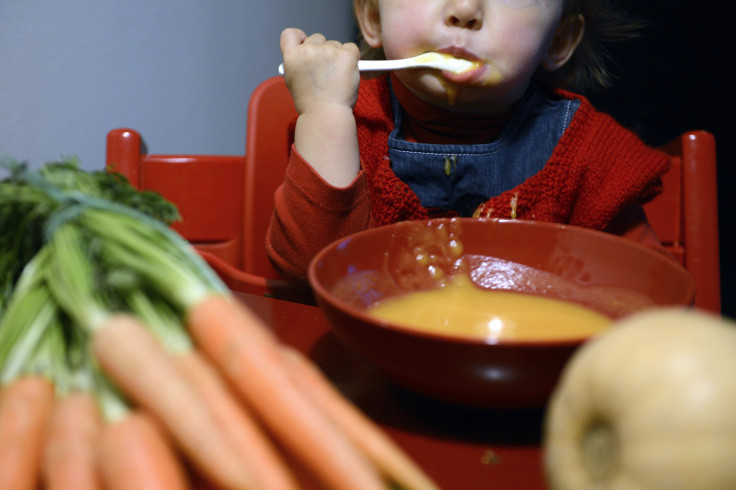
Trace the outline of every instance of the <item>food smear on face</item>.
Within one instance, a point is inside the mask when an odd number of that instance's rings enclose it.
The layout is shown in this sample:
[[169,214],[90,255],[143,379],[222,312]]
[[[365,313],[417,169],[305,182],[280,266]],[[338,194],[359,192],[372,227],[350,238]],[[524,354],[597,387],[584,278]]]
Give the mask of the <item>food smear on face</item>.
[[459,87],[451,82],[440,76],[438,76],[438,80],[443,87],[447,96],[447,101],[450,106],[455,105],[456,98],[459,91]]
[[428,52],[416,57],[417,61],[424,63],[428,63],[443,62],[442,71],[454,75],[449,79],[439,71],[435,76],[446,92],[447,100],[450,106],[454,105],[458,94],[462,88],[467,82],[461,80],[463,75],[467,74],[476,70],[486,67],[482,74],[478,74],[471,76],[474,85],[490,86],[498,83],[502,78],[500,73],[492,64],[479,60],[471,60],[455,57],[451,54],[434,52]]
[[[422,62],[431,63],[443,61],[445,65],[442,70],[459,75],[479,68],[484,64],[479,61],[472,61],[455,57],[446,53],[428,52],[419,56],[417,59]],[[458,86],[445,79],[440,73],[436,73],[437,78],[445,90],[449,106],[454,104],[459,90]]]
[[515,292],[484,289],[474,284],[467,275],[458,275],[444,287],[428,290],[407,293],[380,301],[368,308],[366,312],[381,319],[413,329],[462,337],[481,338],[490,343],[511,340],[525,341],[579,339],[598,334],[606,330],[612,324],[612,319],[590,308],[556,299]]

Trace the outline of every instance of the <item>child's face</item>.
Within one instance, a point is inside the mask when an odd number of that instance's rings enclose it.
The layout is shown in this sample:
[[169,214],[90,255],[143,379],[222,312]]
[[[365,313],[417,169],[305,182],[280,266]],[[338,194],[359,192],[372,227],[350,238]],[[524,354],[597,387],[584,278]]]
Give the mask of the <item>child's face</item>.
[[[437,105],[459,111],[502,110],[514,103],[523,95],[535,71],[546,61],[562,14],[564,0],[377,0],[378,12],[372,19],[360,19],[366,41],[374,47],[383,47],[387,59],[406,58],[430,51],[446,52],[458,57],[483,61],[482,67],[469,73],[454,75],[433,70],[405,70],[396,73],[405,85],[420,97]],[[372,24],[375,29],[373,33],[365,31]]]

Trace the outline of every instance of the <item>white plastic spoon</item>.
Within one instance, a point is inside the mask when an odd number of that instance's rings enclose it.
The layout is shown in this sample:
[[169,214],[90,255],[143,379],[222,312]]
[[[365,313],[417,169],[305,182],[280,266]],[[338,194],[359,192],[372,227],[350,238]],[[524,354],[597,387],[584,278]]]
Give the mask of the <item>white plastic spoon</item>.
[[[481,62],[468,60],[460,58],[456,58],[451,55],[433,52],[428,52],[411,58],[391,60],[359,60],[358,65],[359,71],[386,71],[419,68],[430,68],[457,73],[462,73],[481,66]],[[279,74],[284,76],[284,64],[279,65]]]

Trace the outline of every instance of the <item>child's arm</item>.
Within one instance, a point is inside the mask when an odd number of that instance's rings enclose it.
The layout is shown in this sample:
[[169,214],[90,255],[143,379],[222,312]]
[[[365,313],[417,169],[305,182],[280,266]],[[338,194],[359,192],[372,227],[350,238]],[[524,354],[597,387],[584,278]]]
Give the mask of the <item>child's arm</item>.
[[298,116],[295,132],[295,148],[324,180],[336,187],[345,187],[355,179],[359,169],[359,155],[356,125],[352,110],[356,102],[360,77],[357,65],[360,56],[357,46],[353,43],[342,44],[336,41],[326,41],[324,35],[318,34],[307,36],[302,30],[292,28],[282,31],[280,44],[284,62],[285,80],[294,100]]
[[360,173],[353,183],[342,189],[327,184],[299,154],[295,149],[291,154],[284,181],[274,194],[274,210],[266,235],[266,250],[272,264],[282,277],[294,284],[308,285],[307,271],[312,258],[325,246],[333,241],[358,231],[366,229],[370,226],[370,207],[364,174]]

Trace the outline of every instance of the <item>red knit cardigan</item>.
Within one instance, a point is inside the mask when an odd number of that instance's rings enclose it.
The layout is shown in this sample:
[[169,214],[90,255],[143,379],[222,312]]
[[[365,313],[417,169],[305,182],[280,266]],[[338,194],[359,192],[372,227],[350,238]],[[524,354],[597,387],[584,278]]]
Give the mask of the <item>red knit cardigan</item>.
[[[275,209],[266,239],[266,248],[273,265],[284,277],[297,283],[306,283],[306,269],[312,257],[329,242],[366,227],[389,224],[398,221],[439,216],[422,207],[416,194],[393,173],[388,154],[388,137],[394,126],[387,78],[362,80],[355,110],[362,170],[351,186],[339,190],[324,182],[293,149],[285,180],[275,194]],[[644,145],[636,136],[616,123],[612,118],[596,111],[585,98],[558,90],[558,96],[580,100],[580,106],[545,167],[536,174],[514,188],[490,199],[479,207],[476,215],[510,218],[514,209],[516,218],[565,223],[602,230],[631,204],[645,202],[661,191],[660,175],[668,169],[669,159],[667,155]],[[652,245],[658,242],[646,223],[626,223],[633,232],[632,238]]]
[[[544,168],[518,186],[488,200],[477,209],[476,216],[526,219],[570,224],[595,229],[604,229],[616,215],[633,203],[645,203],[661,192],[661,175],[668,169],[670,160],[667,155],[642,143],[636,135],[621,126],[609,116],[596,110],[587,99],[582,96],[557,89],[556,94],[560,97],[579,100],[580,106]],[[409,219],[424,219],[430,216],[428,210],[422,206],[416,194],[392,172],[388,152],[388,137],[393,128],[393,118],[387,77],[361,81],[355,112],[358,125],[358,136],[362,169],[365,173],[371,206],[371,219],[373,227]]]

